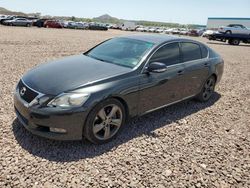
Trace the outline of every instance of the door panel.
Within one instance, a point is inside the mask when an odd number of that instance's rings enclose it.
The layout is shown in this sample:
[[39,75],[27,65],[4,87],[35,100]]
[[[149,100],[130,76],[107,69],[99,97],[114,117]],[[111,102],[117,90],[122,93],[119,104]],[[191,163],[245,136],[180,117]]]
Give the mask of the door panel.
[[184,88],[186,95],[189,96],[195,95],[199,93],[203,85],[203,84],[208,77],[209,75],[209,60],[207,59],[202,59],[193,61],[185,63],[184,62],[185,68],[185,72],[184,79],[186,80],[186,84]]
[[184,68],[183,64],[178,64],[180,65],[174,65],[169,67],[166,72],[160,73],[154,73],[142,74],[140,80],[140,94],[139,109],[139,113],[142,113],[153,109],[179,100],[183,97],[182,89],[185,84],[184,75]]
[[186,97],[195,95],[199,93],[204,82],[208,77],[209,73],[209,60],[206,58],[208,54],[208,51],[205,46],[196,43],[190,42],[181,42],[181,46],[182,60],[184,62],[185,70],[184,78],[185,80],[185,87],[183,87],[183,93],[185,93]]

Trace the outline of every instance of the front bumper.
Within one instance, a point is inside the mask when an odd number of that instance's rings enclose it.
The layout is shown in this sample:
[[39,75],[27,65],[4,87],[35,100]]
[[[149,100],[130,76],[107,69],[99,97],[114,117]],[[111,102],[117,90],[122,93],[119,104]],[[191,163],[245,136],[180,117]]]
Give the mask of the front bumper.
[[[42,108],[28,107],[26,103],[20,97],[17,92],[14,96],[14,105],[16,114],[19,120],[24,127],[32,133],[39,136],[51,139],[58,140],[82,140],[82,135],[84,123],[87,116],[87,111],[58,110],[51,108]],[[56,133],[50,131],[50,127],[54,128],[58,128],[66,130],[66,133]]]

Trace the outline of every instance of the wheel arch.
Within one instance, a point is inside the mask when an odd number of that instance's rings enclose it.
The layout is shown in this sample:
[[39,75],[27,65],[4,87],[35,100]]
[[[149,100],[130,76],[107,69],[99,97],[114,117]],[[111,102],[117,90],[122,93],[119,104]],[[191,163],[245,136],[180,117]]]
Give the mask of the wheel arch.
[[217,83],[217,75],[214,73],[212,73],[211,78],[213,76],[215,79],[215,83]]
[[130,115],[129,108],[127,103],[122,97],[118,96],[112,96],[106,99],[113,99],[111,98],[118,100],[120,102],[121,102],[125,109],[126,117],[126,122],[128,120]]

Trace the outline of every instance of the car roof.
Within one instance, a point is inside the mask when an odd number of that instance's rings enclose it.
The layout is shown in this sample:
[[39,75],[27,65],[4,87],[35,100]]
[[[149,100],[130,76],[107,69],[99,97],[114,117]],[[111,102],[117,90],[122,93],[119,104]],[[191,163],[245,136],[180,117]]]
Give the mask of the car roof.
[[124,36],[121,38],[128,38],[132,39],[139,40],[147,42],[153,43],[157,45],[168,42],[173,41],[181,41],[198,42],[193,40],[192,40],[179,37],[172,36],[168,35],[158,34],[133,34],[135,35]]

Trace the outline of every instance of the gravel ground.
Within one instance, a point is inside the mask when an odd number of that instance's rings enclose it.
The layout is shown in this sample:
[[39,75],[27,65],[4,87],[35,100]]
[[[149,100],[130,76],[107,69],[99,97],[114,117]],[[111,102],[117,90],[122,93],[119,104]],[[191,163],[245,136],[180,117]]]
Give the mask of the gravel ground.
[[[26,71],[41,63],[64,56],[81,53],[99,42],[111,37],[128,34],[120,31],[110,31],[106,32],[27,28],[4,27],[0,26],[0,124],[0,187],[148,187],[250,187],[250,45],[232,46],[216,43],[207,44],[221,54],[225,61],[225,70],[223,79],[217,87],[217,92],[209,103],[203,104],[193,101],[186,101],[132,120],[114,142],[99,146],[93,145],[86,141],[68,142],[51,141],[30,134],[19,124],[13,111],[12,93],[16,83]],[[207,43],[207,39],[196,39]]]

